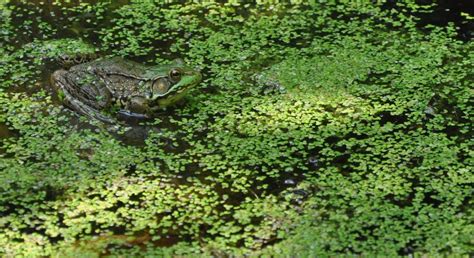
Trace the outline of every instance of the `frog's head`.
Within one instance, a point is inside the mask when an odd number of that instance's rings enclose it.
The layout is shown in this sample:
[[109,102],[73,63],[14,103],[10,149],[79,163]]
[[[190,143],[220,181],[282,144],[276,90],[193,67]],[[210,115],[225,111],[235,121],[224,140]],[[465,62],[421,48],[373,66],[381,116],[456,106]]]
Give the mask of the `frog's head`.
[[185,65],[181,59],[176,59],[172,64],[156,66],[153,69],[158,76],[153,80],[151,91],[152,95],[151,99],[153,104],[161,108],[171,105],[180,100],[184,96],[187,91],[201,82],[202,76],[200,72]]

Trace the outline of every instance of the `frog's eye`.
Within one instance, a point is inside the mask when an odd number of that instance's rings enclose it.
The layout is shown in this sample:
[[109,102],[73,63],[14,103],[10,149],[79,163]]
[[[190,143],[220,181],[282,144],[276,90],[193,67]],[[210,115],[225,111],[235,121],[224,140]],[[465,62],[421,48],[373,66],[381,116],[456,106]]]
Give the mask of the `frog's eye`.
[[173,69],[169,72],[169,76],[171,80],[172,81],[176,83],[177,82],[181,79],[182,73],[182,71],[178,69],[175,68]]

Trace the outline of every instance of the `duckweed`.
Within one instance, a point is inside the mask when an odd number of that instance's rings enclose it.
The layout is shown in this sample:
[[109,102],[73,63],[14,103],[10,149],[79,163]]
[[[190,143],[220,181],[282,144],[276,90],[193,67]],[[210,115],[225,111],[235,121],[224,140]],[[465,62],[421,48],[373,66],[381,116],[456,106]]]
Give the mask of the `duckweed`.
[[[473,208],[473,93],[472,86],[474,58],[472,41],[460,41],[453,24],[442,27],[418,25],[418,14],[431,12],[437,5],[418,5],[409,0],[391,7],[385,3],[333,3],[329,1],[257,1],[253,3],[203,1],[189,3],[145,1],[55,1],[51,2],[19,1],[0,1],[0,130],[8,129],[8,133],[0,133],[0,255],[7,256],[99,257],[236,256],[299,256],[304,257],[350,255],[375,256],[430,255],[467,255],[473,252],[474,219]],[[114,128],[80,117],[62,106],[49,86],[48,77],[58,66],[54,60],[63,55],[92,54],[121,56],[146,63],[162,63],[179,56],[203,71],[204,81],[188,95],[182,104],[158,114],[156,119],[137,125],[121,125]],[[138,144],[127,144],[123,137],[134,130],[148,131]]]

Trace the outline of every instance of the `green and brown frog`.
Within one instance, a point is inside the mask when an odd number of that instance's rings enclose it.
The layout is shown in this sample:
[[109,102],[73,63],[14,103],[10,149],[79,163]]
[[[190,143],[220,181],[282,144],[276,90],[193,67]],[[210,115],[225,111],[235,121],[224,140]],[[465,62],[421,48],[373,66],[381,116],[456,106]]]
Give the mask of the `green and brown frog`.
[[100,59],[76,65],[67,70],[62,69],[54,72],[51,79],[53,87],[58,91],[58,95],[65,105],[86,116],[108,123],[116,123],[111,114],[118,111],[133,114],[137,114],[147,117],[159,110],[172,105],[182,99],[187,91],[198,84],[202,78],[200,72],[188,67],[179,59],[170,64],[151,66],[147,66],[118,57]]

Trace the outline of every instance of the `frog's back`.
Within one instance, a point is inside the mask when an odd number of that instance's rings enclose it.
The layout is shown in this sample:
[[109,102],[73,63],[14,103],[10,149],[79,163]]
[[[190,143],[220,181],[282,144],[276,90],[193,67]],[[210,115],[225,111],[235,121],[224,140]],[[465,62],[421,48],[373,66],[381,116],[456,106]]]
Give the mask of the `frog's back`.
[[68,69],[81,64],[90,62],[97,59],[98,57],[96,53],[94,52],[95,53],[90,53],[70,54],[66,53],[59,56],[55,58],[55,60],[59,65],[65,69]]
[[93,71],[110,75],[116,74],[117,75],[125,75],[129,77],[141,78],[143,74],[145,69],[143,65],[130,60],[126,60],[120,57],[113,57],[109,58],[98,59],[90,62],[80,64],[75,66],[71,68],[71,71],[80,71],[78,70],[87,71]]

